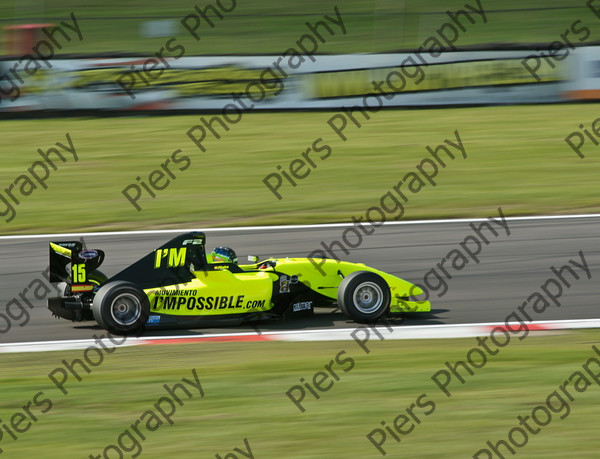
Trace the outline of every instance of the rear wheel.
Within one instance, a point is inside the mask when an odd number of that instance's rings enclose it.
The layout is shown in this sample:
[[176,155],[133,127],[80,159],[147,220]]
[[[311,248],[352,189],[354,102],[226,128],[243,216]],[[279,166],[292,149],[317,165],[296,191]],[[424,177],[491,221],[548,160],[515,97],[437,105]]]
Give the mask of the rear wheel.
[[100,326],[114,333],[121,334],[127,334],[142,329],[148,319],[149,313],[149,303],[146,294],[134,284],[126,281],[114,281],[100,287],[94,298],[92,308],[94,318]]
[[343,312],[352,319],[358,322],[374,322],[383,316],[388,310],[390,303],[390,294],[389,287],[383,278],[376,273],[365,271],[357,271],[344,278],[338,289],[338,303]]

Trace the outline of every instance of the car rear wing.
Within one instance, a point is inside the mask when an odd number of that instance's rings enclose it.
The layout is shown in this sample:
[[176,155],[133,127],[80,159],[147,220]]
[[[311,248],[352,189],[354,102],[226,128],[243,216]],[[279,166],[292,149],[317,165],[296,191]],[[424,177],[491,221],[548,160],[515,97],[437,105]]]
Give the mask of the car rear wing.
[[94,286],[88,279],[88,275],[102,264],[105,255],[103,251],[98,249],[88,250],[85,246],[83,239],[80,241],[69,241],[49,242],[49,249],[50,271],[50,282],[65,282],[70,285],[72,292],[81,292],[92,291]]

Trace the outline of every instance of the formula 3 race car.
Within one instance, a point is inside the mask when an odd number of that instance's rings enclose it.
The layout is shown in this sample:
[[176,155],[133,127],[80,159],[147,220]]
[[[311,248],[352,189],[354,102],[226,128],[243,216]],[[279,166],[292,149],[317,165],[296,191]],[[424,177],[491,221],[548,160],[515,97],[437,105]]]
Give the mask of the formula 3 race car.
[[365,265],[329,259],[319,259],[317,264],[307,258],[271,258],[261,261],[256,257],[249,257],[253,263],[245,265],[226,262],[215,262],[205,251],[206,234],[200,232],[187,232],[176,237],[110,278],[97,270],[105,258],[103,250],[87,250],[83,241],[50,242],[50,281],[61,284],[62,296],[48,299],[48,307],[55,316],[75,321],[95,320],[101,327],[118,334],[134,333],[144,328],[184,326],[188,328],[231,325],[252,321],[312,314],[315,307],[333,305],[336,301],[343,312],[354,321],[371,323],[392,314],[430,311],[430,301],[419,300],[424,291],[409,282]]

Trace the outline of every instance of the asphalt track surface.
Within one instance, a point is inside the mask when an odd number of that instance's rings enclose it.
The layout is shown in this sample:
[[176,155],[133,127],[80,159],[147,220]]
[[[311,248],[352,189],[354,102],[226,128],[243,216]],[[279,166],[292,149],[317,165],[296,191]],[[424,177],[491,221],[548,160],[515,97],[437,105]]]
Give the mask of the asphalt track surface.
[[[572,260],[581,263],[579,251],[583,252],[591,271],[591,280],[578,268],[579,281],[567,275],[572,287],[563,289],[560,308],[553,305],[540,314],[533,313],[530,304],[527,308],[535,320],[588,319],[600,317],[598,295],[600,291],[600,217],[589,218],[508,220],[510,236],[499,226],[494,225],[500,234],[496,237],[487,231],[489,245],[482,244],[478,265],[472,260],[459,271],[449,268],[448,292],[440,298],[441,290],[431,290],[432,313],[409,317],[396,321],[404,326],[432,324],[502,322],[552,275],[551,266],[559,268]],[[362,243],[348,255],[336,251],[345,260],[364,263],[414,282],[423,283],[423,276],[454,249],[461,249],[459,243],[474,233],[468,222],[421,223],[379,226],[371,235],[363,235]],[[262,257],[305,256],[321,246],[321,241],[328,243],[341,239],[344,227],[307,228],[247,229],[224,231],[207,229],[207,251],[218,245],[234,247],[241,261],[251,254]],[[0,314],[6,314],[6,305],[36,279],[43,279],[41,273],[48,265],[48,241],[76,238],[37,237],[18,239],[0,237]],[[33,290],[25,294],[33,305],[28,323],[20,327],[25,319],[13,320],[10,329],[0,335],[0,342],[19,342],[90,338],[105,333],[93,322],[72,322],[52,317],[44,301],[35,299]],[[101,270],[110,277],[176,235],[147,233],[143,234],[94,235],[84,237],[88,248],[99,248],[107,253]],[[309,318],[282,322],[263,322],[256,325],[262,331],[301,329],[346,328],[356,326],[338,310],[328,308]],[[155,330],[146,332],[146,336],[183,335],[201,335],[231,332],[255,331],[254,327],[246,326],[184,330]]]

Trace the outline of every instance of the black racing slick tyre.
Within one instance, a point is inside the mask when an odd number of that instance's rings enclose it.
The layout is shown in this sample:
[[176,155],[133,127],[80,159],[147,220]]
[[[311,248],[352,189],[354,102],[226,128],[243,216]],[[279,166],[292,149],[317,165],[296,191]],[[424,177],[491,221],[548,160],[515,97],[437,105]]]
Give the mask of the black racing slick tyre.
[[149,302],[146,294],[133,283],[124,281],[113,281],[100,287],[94,298],[92,308],[94,318],[100,326],[109,331],[116,334],[128,334],[142,329],[148,319],[149,313]]
[[389,287],[383,278],[378,274],[366,271],[358,271],[352,273],[343,279],[338,289],[338,304],[345,315],[357,322],[367,323],[376,321],[384,315],[388,310],[390,303],[390,291]]

